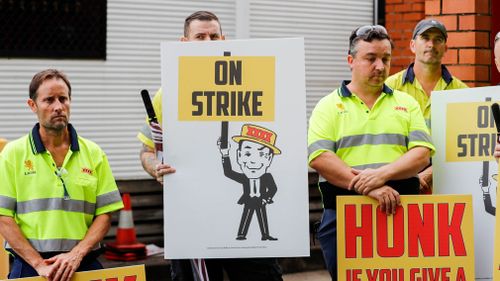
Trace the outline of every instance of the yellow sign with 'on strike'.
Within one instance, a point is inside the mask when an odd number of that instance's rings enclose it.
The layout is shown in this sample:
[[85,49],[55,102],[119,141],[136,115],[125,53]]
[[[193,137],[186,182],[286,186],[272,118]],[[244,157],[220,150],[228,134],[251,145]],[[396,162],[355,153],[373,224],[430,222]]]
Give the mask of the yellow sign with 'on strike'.
[[268,56],[179,56],[178,98],[178,117],[180,121],[274,121],[275,115],[275,57]]
[[463,103],[450,103],[447,105],[446,118],[446,161],[451,162],[478,161],[490,161],[493,157],[493,153],[496,142],[496,133],[494,120],[490,110],[491,102],[465,102]]

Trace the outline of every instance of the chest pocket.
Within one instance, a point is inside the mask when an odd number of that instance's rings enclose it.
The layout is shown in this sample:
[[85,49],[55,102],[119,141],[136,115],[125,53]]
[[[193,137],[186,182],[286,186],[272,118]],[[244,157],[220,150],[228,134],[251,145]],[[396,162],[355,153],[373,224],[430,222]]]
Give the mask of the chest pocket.
[[82,174],[75,179],[75,185],[78,190],[77,189],[78,196],[79,197],[74,199],[76,199],[83,200],[88,202],[95,203],[97,195],[97,178],[93,176],[84,174]]
[[404,108],[399,108],[401,109],[391,111],[386,114],[388,115],[383,118],[387,118],[384,120],[388,120],[390,121],[386,123],[386,128],[388,132],[406,135],[406,136],[409,135],[411,120],[410,113],[407,111],[410,109]]

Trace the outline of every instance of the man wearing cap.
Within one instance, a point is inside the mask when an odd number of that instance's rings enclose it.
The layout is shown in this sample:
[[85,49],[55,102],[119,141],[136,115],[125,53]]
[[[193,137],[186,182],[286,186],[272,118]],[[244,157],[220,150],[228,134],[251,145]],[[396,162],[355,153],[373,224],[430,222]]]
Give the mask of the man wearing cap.
[[229,154],[230,146],[224,149],[220,148],[220,141],[219,148],[222,155],[222,162],[225,176],[243,185],[243,194],[238,201],[239,204],[244,206],[236,240],[245,240],[254,212],[256,213],[261,233],[261,240],[268,240],[273,241],[278,239],[269,235],[269,231],[266,208],[266,205],[273,203],[273,197],[277,191],[276,185],[272,175],[267,171],[271,164],[274,155],[282,153],[275,145],[276,135],[274,132],[262,127],[251,124],[244,124],[242,128],[240,136],[234,136],[232,139],[240,145],[236,152],[236,159],[243,173],[238,173],[232,169]]
[[[413,32],[412,39],[410,42],[410,49],[415,54],[415,58],[414,62],[410,64],[408,68],[397,73],[387,78],[386,85],[394,89],[408,93],[416,99],[421,109],[428,127],[430,128],[431,112],[431,101],[430,96],[432,91],[449,90],[467,88],[467,85],[452,75],[446,67],[442,63],[442,59],[447,49],[446,41],[447,39],[447,31],[444,25],[440,22],[434,19],[424,19],[417,24]],[[428,167],[419,173],[420,185],[421,193],[432,193],[432,166]]]
[[383,26],[364,26],[354,30],[349,39],[349,48],[347,60],[351,70],[352,81],[344,81],[340,87],[320,100],[313,111],[309,122],[308,143],[309,163],[320,175],[319,183],[324,209],[317,235],[320,242],[327,267],[333,280],[337,280],[336,235],[336,197],[340,195],[366,195],[378,201],[381,211],[389,215],[395,213],[400,203],[400,194],[417,194],[419,189],[418,172],[428,165],[431,154],[434,150],[429,133],[418,104],[413,98],[406,94],[388,87],[384,83],[389,72],[392,49],[392,41]]

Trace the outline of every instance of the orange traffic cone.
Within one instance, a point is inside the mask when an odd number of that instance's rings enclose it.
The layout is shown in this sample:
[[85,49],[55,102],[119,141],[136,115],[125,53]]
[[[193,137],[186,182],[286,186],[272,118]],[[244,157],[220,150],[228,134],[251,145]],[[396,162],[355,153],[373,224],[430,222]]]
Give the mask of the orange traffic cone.
[[119,222],[116,235],[116,242],[106,244],[106,248],[105,257],[111,260],[125,260],[125,261],[142,259],[146,257],[146,248],[144,244],[137,241],[135,228],[134,226],[131,206],[130,195],[126,192],[122,197],[124,208],[120,211]]
[[133,220],[133,216],[131,206],[130,196],[128,193],[124,193],[122,198],[124,207],[120,212],[119,221],[118,227],[116,235],[116,243],[119,245],[131,245],[137,243],[136,233]]

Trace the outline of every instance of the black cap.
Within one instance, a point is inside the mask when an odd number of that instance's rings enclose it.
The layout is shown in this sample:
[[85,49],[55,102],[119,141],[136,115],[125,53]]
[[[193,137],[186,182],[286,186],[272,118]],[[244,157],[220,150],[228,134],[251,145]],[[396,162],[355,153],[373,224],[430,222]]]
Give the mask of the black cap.
[[440,22],[434,19],[424,19],[419,22],[416,26],[413,32],[412,38],[414,39],[419,35],[432,28],[435,28],[439,30],[445,38],[446,40],[447,38],[447,34],[446,27]]

